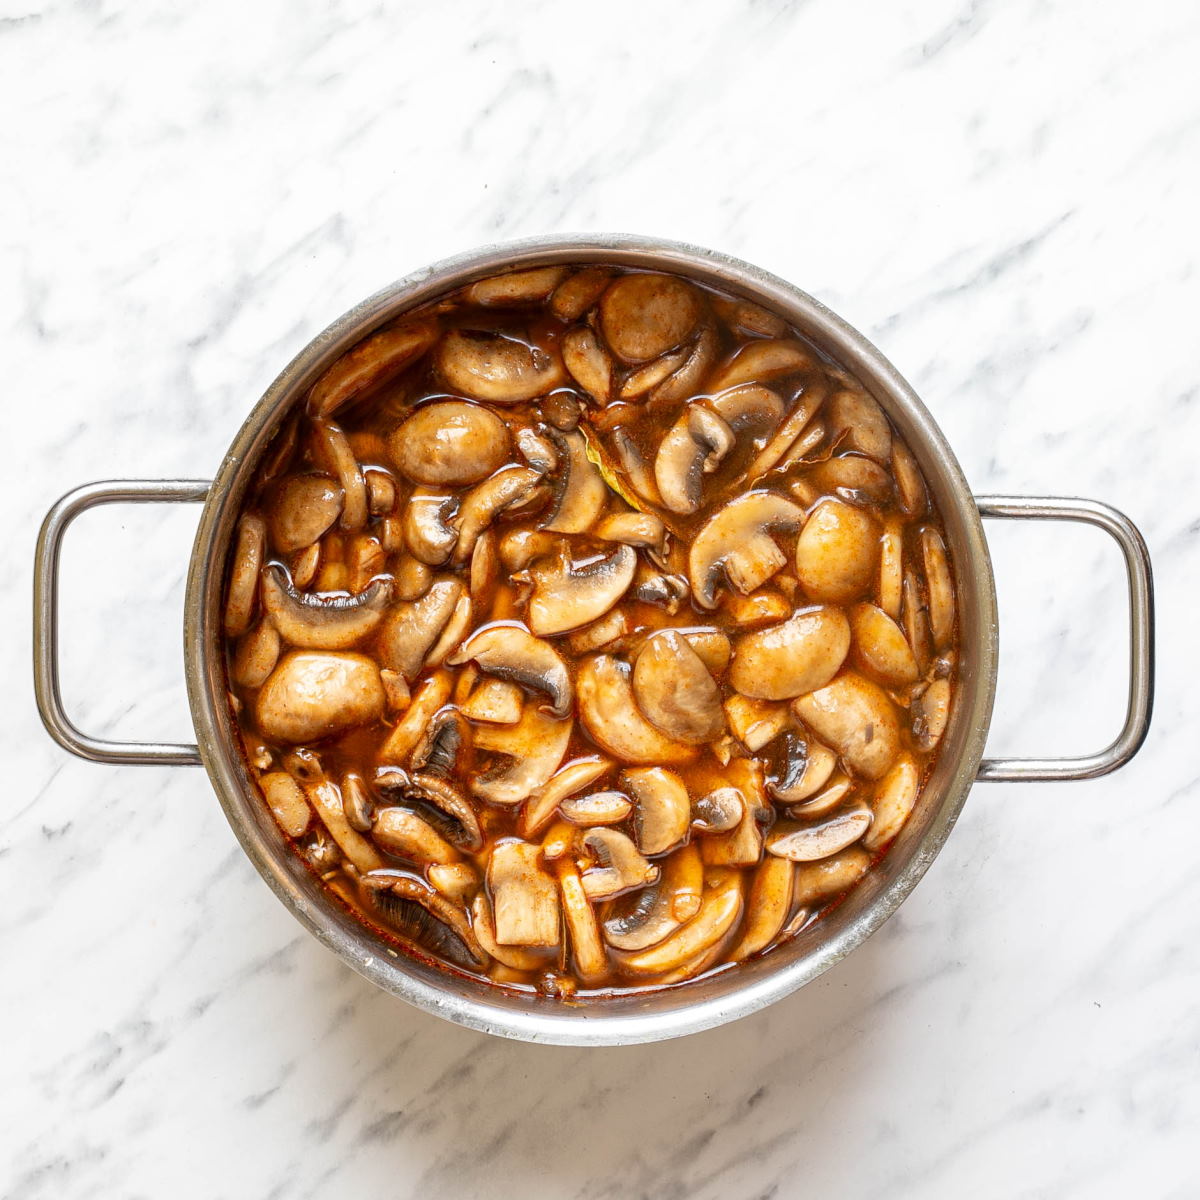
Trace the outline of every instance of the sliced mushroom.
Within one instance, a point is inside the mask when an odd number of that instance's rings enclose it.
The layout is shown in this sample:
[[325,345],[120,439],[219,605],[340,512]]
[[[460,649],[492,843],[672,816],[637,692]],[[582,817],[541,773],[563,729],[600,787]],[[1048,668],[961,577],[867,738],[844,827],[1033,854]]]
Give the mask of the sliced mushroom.
[[548,393],[565,382],[565,374],[560,357],[509,332],[490,330],[453,329],[445,335],[435,353],[436,366],[443,380],[455,391],[472,398],[493,403],[510,404],[522,403]]
[[387,557],[378,538],[371,534],[362,533],[351,536],[346,552],[346,561],[348,576],[348,590],[356,595],[365,591],[376,578],[386,573]]
[[597,466],[588,456],[586,439],[579,430],[564,432],[554,431],[551,436],[560,455],[559,477],[549,516],[540,524],[543,530],[559,533],[585,533],[600,517],[608,496],[608,489]]
[[434,582],[433,570],[429,565],[406,553],[397,554],[394,571],[394,586],[397,599],[404,601],[416,601],[427,594]]
[[922,694],[913,700],[912,709],[914,737],[919,748],[924,751],[932,750],[939,743],[948,722],[951,689],[949,680],[944,678],[932,681]]
[[403,712],[409,705],[411,701],[411,692],[407,682],[398,672],[384,668],[380,673],[386,697],[388,711],[394,713]]
[[601,519],[592,532],[595,537],[601,540],[619,542],[630,546],[660,549],[663,545],[667,532],[661,520],[653,514],[634,511],[611,514]]
[[748,334],[758,337],[782,337],[787,331],[787,324],[782,318],[751,302],[738,298],[727,298],[713,295],[711,302],[726,323]]
[[501,842],[492,849],[487,872],[487,883],[492,900],[496,939],[501,945],[539,946],[556,946],[560,939],[560,913],[558,889],[555,880],[542,868],[540,847],[524,841]]
[[561,802],[558,809],[561,816],[571,824],[582,827],[615,825],[626,819],[633,810],[633,804],[627,796],[618,791],[604,791],[568,797]]
[[394,380],[432,346],[437,336],[437,323],[432,320],[417,320],[381,330],[364,339],[337,359],[313,385],[308,398],[308,412],[315,417],[329,417],[360,395]]
[[677,969],[719,942],[735,926],[743,911],[741,871],[718,868],[708,871],[700,910],[693,918],[664,940],[645,950],[621,955],[620,966],[625,972],[636,975],[654,975]]
[[944,542],[936,529],[928,526],[921,529],[919,538],[927,586],[929,621],[935,650],[941,650],[949,643],[953,633],[955,613],[954,591]]
[[685,345],[676,350],[664,354],[629,372],[621,386],[619,396],[621,400],[626,401],[634,399],[659,386],[685,362],[690,352],[690,347]]
[[928,497],[925,483],[915,459],[909,449],[899,438],[893,437],[891,464],[902,511],[906,516],[915,517],[923,515],[928,505]]
[[708,669],[714,676],[718,676],[724,672],[728,666],[732,652],[732,645],[727,635],[719,629],[701,626],[681,629],[680,632]]
[[872,516],[861,509],[836,499],[826,499],[812,512],[799,536],[796,552],[796,573],[801,585],[813,600],[842,604],[858,599],[872,582],[878,565],[880,528]]
[[742,961],[763,950],[779,936],[791,907],[795,868],[790,860],[768,854],[757,868],[746,906],[747,918],[739,940],[729,955],[730,960]]
[[307,831],[311,818],[311,810],[301,786],[286,772],[279,771],[266,773],[257,780],[269,808],[283,832],[290,838],[298,838]]
[[920,785],[920,771],[914,759],[909,754],[902,754],[879,783],[872,801],[874,817],[870,828],[862,841],[863,847],[871,853],[887,844],[899,833],[916,803]]
[[724,579],[744,595],[754,591],[786,564],[786,557],[773,540],[772,534],[792,532],[803,523],[803,512],[797,505],[771,492],[756,489],[730,501],[707,520],[695,537],[689,552],[689,572],[694,598],[702,608],[715,608],[717,588]]
[[380,868],[384,863],[374,845],[351,827],[346,818],[339,789],[329,780],[323,778],[304,785],[304,791],[311,806],[341,851],[361,874]]
[[581,317],[599,298],[607,286],[612,274],[608,268],[600,266],[591,266],[582,269],[570,275],[559,284],[549,301],[549,309],[553,315],[564,321],[574,321]]
[[864,807],[857,807],[839,813],[817,824],[803,825],[781,821],[768,836],[766,846],[770,854],[797,862],[815,861],[838,853],[860,839],[870,825],[872,818],[871,811]]
[[741,793],[736,787],[724,786],[713,789],[694,803],[691,809],[691,829],[700,834],[718,834],[731,832],[739,825],[745,814],[745,803]]
[[635,659],[632,675],[633,695],[642,714],[654,725],[676,741],[692,744],[702,744],[713,740],[724,731],[725,725],[720,692],[711,674],[686,638],[674,629],[654,633],[644,644]]
[[824,426],[814,419],[830,390],[822,376],[811,380],[801,393],[792,411],[752,462],[745,473],[745,478],[755,480],[786,461],[793,461],[797,453],[801,455],[808,453],[824,437]]
[[793,606],[780,592],[773,589],[762,589],[751,594],[725,593],[720,597],[720,605],[732,625],[747,631],[782,622],[793,612]]
[[[763,833],[756,814],[756,806],[742,788],[736,788],[743,800],[741,817],[736,826],[727,832],[705,836],[701,841],[700,852],[705,866],[752,866],[761,859],[763,847]],[[743,759],[738,762],[751,762]]]
[[291,568],[291,573],[294,585],[297,589],[304,590],[310,589],[321,565],[322,545],[319,541],[306,548],[294,557]]
[[465,589],[458,597],[453,611],[443,630],[425,658],[424,668],[440,666],[452,652],[460,646],[472,624],[473,607],[470,594]]
[[660,505],[662,501],[659,495],[652,468],[645,458],[641,450],[625,430],[618,428],[613,430],[611,437],[614,458],[635,496],[630,496],[624,490],[620,493],[635,507],[639,507],[639,502]]
[[879,606],[887,616],[897,621],[901,614],[903,579],[903,526],[900,520],[894,516],[885,518],[883,532],[880,539]]
[[757,753],[783,733],[791,722],[791,714],[786,704],[767,702],[735,693],[725,700],[724,709],[730,730],[752,754]]
[[779,752],[772,755],[772,768],[766,780],[767,791],[776,800],[784,804],[795,804],[809,799],[826,786],[837,764],[837,755],[823,744],[812,739],[805,739],[796,733],[788,732],[784,736],[779,744]]
[[735,434],[723,417],[702,404],[693,401],[664,437],[655,460],[655,481],[663,503],[672,511],[684,514],[694,513],[701,505],[703,475],[715,471],[734,446]]
[[335,523],[341,514],[343,503],[343,491],[340,485],[328,475],[317,473],[288,475],[269,490],[264,500],[264,509],[271,542],[281,554],[292,554],[316,543]]
[[436,581],[420,599],[395,605],[387,615],[380,628],[378,642],[380,660],[389,669],[397,672],[410,682],[419,674],[430,650],[450,621],[464,590],[459,580],[451,578]]
[[702,382],[716,358],[719,348],[719,335],[713,322],[704,322],[696,338],[677,369],[653,389],[649,397],[649,402],[656,405],[669,405],[697,394],[700,390]]
[[236,637],[246,632],[254,616],[260,576],[265,553],[266,528],[261,518],[248,512],[239,519],[236,540],[231,560],[230,573],[226,591],[226,604],[224,616],[224,633],[230,637]]
[[691,285],[678,277],[647,273],[621,276],[607,289],[601,298],[599,310],[600,326],[607,342],[617,356],[627,363],[640,363],[656,358],[681,343],[697,325],[702,309],[700,293]]
[[471,864],[464,862],[443,864],[431,864],[426,870],[427,879],[440,894],[453,902],[464,904],[473,896],[479,892],[480,882],[477,872]]
[[807,479],[823,494],[836,494],[851,502],[885,505],[891,501],[894,489],[892,479],[886,470],[872,459],[858,454],[838,454],[816,464],[807,471]]
[[483,949],[494,959],[505,966],[517,971],[535,971],[544,970],[549,962],[547,950],[519,945],[502,945],[497,939],[491,905],[485,892],[481,891],[476,894],[471,902],[472,926]]
[[639,563],[635,575],[635,584],[632,595],[637,601],[662,607],[671,615],[676,614],[689,595],[690,589],[687,580],[682,576],[651,571],[644,563]]
[[815,794],[801,803],[790,806],[787,811],[791,817],[801,820],[805,820],[830,813],[846,800],[854,789],[854,782],[842,772],[836,772],[830,778],[824,787]]
[[853,772],[870,779],[878,779],[890,768],[899,750],[899,726],[896,710],[888,696],[875,684],[852,672],[847,672],[824,687],[793,702],[796,713],[815,734],[839,754]]
[[844,389],[832,393],[825,407],[825,420],[831,437],[840,441],[844,449],[856,451],[886,465],[891,459],[892,437],[890,424],[878,403],[863,391]]
[[366,524],[368,513],[366,487],[363,473],[344,432],[339,426],[328,420],[313,420],[311,424],[313,453],[320,466],[338,479],[344,493],[338,527],[347,532],[357,531]]
[[351,770],[343,774],[341,784],[341,797],[343,810],[349,825],[360,833],[369,832],[373,822],[373,799],[359,772]]
[[627,951],[643,950],[660,943],[676,931],[699,910],[701,904],[703,869],[698,853],[693,846],[685,846],[665,860],[658,881],[612,902],[603,924],[605,942],[617,949]]
[[812,354],[800,342],[790,339],[772,339],[750,341],[736,351],[728,361],[714,372],[709,381],[708,387],[715,393],[749,382],[761,383],[779,376],[801,370],[812,370],[817,364]]
[[610,655],[600,654],[584,661],[579,670],[576,688],[581,719],[588,732],[601,747],[617,758],[633,764],[658,764],[687,762],[695,756],[694,748],[668,738],[643,717],[634,699],[629,666]]
[[588,898],[594,901],[612,898],[625,892],[654,882],[659,877],[659,868],[646,860],[628,836],[614,829],[602,827],[591,829],[581,838],[582,845],[594,858],[599,865],[588,870],[582,876],[583,887]]
[[525,526],[516,526],[505,530],[498,540],[498,552],[501,563],[510,574],[522,571],[538,558],[556,554],[560,549],[564,540],[557,535]]
[[566,664],[552,644],[531,634],[528,630],[517,624],[496,624],[481,629],[472,635],[447,662],[454,667],[472,661],[484,672],[543,693],[550,699],[552,714],[563,718],[572,710],[573,690]]
[[565,800],[593,783],[612,767],[612,761],[601,756],[593,756],[583,759],[577,759],[558,770],[547,783],[533,794],[521,814],[519,829],[522,836],[528,838],[535,836],[548,824]]
[[248,689],[256,689],[262,686],[277,663],[281,650],[281,639],[274,625],[269,620],[265,619],[238,640],[231,665],[231,675],[235,682]]
[[841,667],[850,648],[850,627],[842,610],[829,606],[817,606],[800,610],[782,624],[742,635],[736,640],[730,671],[730,683],[742,694],[753,698],[777,701],[791,699],[827,684]]
[[529,426],[520,428],[516,438],[518,450],[529,466],[543,474],[547,474],[555,469],[558,463],[557,451],[548,437]]
[[637,562],[637,553],[631,546],[621,545],[609,556],[578,563],[556,559],[537,564],[532,568],[533,588],[528,610],[530,628],[534,634],[545,636],[567,632],[597,620],[618,603],[632,583]]
[[255,703],[257,725],[264,737],[273,742],[289,744],[307,744],[379,720],[384,708],[384,694],[377,665],[370,659],[358,654],[315,651],[293,651],[284,656],[261,689]]
[[448,559],[457,541],[458,531],[447,522],[454,504],[452,495],[438,491],[429,492],[418,489],[413,492],[404,510],[402,524],[404,540],[410,552],[417,560],[430,566],[439,566]]
[[559,266],[552,266],[505,272],[487,277],[469,285],[464,294],[468,302],[484,306],[507,307],[536,303],[546,299],[562,280],[567,268]]
[[595,986],[608,974],[607,959],[594,912],[587,896],[581,877],[573,864],[563,861],[556,865],[563,915],[576,971],[581,981],[588,986]]
[[408,772],[396,767],[385,766],[378,769],[375,776],[375,787],[392,801],[420,807],[427,820],[441,836],[457,849],[476,854],[483,846],[484,840],[478,817],[470,803],[455,784],[444,778],[424,771]]
[[463,968],[478,970],[486,966],[489,960],[468,921],[465,910],[437,893],[423,881],[398,872],[380,871],[363,877],[361,886],[365,904],[407,941],[424,950]]
[[364,472],[364,478],[367,490],[369,514],[374,517],[383,517],[394,513],[397,499],[397,488],[395,479],[391,472],[379,467],[369,467]]
[[459,532],[451,560],[456,564],[463,564],[470,558],[478,538],[492,523],[501,512],[517,507],[528,498],[543,478],[532,468],[510,465],[473,487],[463,498],[458,512],[450,524]]
[[463,715],[454,708],[446,707],[436,713],[414,748],[411,761],[414,769],[427,772],[432,775],[445,777],[453,773],[465,748],[470,746],[470,729]]
[[850,609],[849,620],[853,638],[853,659],[859,670],[885,687],[899,688],[914,683],[918,677],[918,669],[915,657],[899,625],[880,608],[870,604],[859,604]]
[[870,868],[871,856],[858,846],[853,846],[841,853],[819,861],[796,864],[794,879],[793,903],[799,906],[807,907],[840,894],[852,887]]
[[686,840],[691,820],[691,804],[686,785],[676,772],[660,767],[627,768],[620,779],[635,800],[634,826],[639,850],[648,857],[664,853]]
[[603,408],[611,400],[613,363],[592,329],[586,326],[581,326],[566,332],[562,342],[562,352],[564,364],[577,384]]
[[928,610],[915,571],[906,568],[903,580],[900,618],[906,639],[912,651],[920,671],[924,671],[932,658],[933,650]]
[[444,670],[438,670],[421,683],[413,694],[411,700],[402,717],[393,728],[379,752],[379,762],[386,764],[398,764],[405,761],[422,736],[428,723],[449,698],[452,686],[451,674]]
[[461,711],[469,720],[492,724],[513,725],[520,719],[522,704],[522,694],[518,685],[510,681],[495,678],[484,680],[470,695],[463,705]]
[[277,564],[270,564],[263,570],[262,597],[265,610],[284,641],[294,646],[307,649],[341,650],[354,646],[379,626],[392,600],[393,585],[390,578],[379,577],[359,595],[304,593],[296,592],[285,569]]
[[762,441],[773,435],[783,418],[784,404],[778,394],[769,388],[755,382],[734,387],[713,396],[709,402],[712,408],[725,421],[738,437]]
[[570,718],[559,719],[531,704],[526,706],[520,721],[511,726],[480,726],[475,731],[475,745],[478,750],[500,756],[500,762],[471,780],[471,792],[486,803],[506,806],[522,804],[536,790],[544,786],[561,764],[570,740],[573,723]]
[[459,854],[431,825],[416,814],[406,809],[391,807],[377,812],[372,829],[372,839],[389,853],[419,865],[434,863],[443,864],[458,861]]

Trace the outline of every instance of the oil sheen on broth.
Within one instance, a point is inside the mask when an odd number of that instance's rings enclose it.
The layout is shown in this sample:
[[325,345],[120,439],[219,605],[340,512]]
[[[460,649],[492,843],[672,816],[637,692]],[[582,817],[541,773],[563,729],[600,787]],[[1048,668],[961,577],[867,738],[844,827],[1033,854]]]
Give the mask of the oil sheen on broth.
[[677,277],[591,265],[494,275],[406,315],[363,340],[329,368],[263,457],[241,518],[227,576],[225,623],[230,699],[249,769],[283,834],[330,891],[391,944],[450,969],[557,998],[674,985],[766,952],[829,909],[871,869],[914,809],[948,718],[955,670],[956,604],[942,528],[914,458],[864,387],[772,312]]

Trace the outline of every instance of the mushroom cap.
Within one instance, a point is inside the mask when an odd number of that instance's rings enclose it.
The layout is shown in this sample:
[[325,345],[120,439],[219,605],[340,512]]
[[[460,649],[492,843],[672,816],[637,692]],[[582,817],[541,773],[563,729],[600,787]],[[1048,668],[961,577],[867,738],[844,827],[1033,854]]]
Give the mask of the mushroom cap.
[[331,528],[341,515],[344,499],[343,487],[334,479],[323,473],[290,474],[270,488],[264,498],[264,512],[271,542],[281,554],[292,554],[316,542]]
[[504,404],[522,403],[549,392],[566,380],[561,357],[512,333],[492,330],[453,329],[445,334],[434,354],[436,366],[443,380],[456,392],[483,401]]
[[814,606],[799,611],[782,623],[745,634],[737,639],[729,676],[731,684],[743,695],[758,699],[776,701],[790,699],[824,686],[838,673],[850,648],[850,625],[841,609],[828,606]]
[[423,881],[401,871],[375,871],[363,877],[360,892],[367,910],[376,914],[405,940],[426,951],[464,968],[478,970],[488,965],[488,957],[478,942],[464,909],[439,894]]
[[478,482],[508,461],[510,446],[508,426],[493,412],[462,400],[439,400],[422,406],[388,434],[388,449],[399,472],[417,484],[450,487],[461,487]]
[[678,277],[658,274],[643,273],[622,276],[609,286],[600,300],[600,323],[605,339],[616,355],[627,363],[640,363],[659,356],[682,342],[698,323],[702,310],[700,293],[690,284]]
[[691,803],[686,785],[676,772],[660,767],[642,767],[625,770],[620,777],[636,801],[634,822],[638,847],[642,853],[651,856],[665,853],[685,840],[688,835],[691,816]]
[[638,707],[646,718],[674,740],[691,744],[704,744],[718,738],[725,731],[725,719],[719,688],[700,657],[684,635],[674,629],[656,632],[644,643],[635,660],[632,676],[632,688]]
[[796,699],[793,703],[797,715],[819,738],[837,752],[853,772],[870,779],[877,779],[884,775],[895,759],[899,750],[899,722],[896,708],[885,692],[874,683],[853,672],[846,672],[824,687]]
[[796,546],[796,575],[806,593],[814,600],[842,604],[858,599],[869,587],[876,575],[880,549],[880,526],[870,514],[841,500],[831,498],[822,501],[810,515],[801,532]]
[[384,708],[384,692],[378,667],[373,660],[360,654],[317,651],[294,651],[284,656],[261,689],[255,703],[257,725],[268,740],[286,744],[306,744],[379,720]]

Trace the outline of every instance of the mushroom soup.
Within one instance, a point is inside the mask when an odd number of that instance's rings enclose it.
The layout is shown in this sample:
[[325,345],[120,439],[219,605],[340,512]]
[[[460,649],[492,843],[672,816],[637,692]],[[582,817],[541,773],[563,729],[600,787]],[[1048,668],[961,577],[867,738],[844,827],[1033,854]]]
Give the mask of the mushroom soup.
[[331,892],[388,942],[447,968],[557,997],[676,984],[769,951],[837,902],[885,852],[917,802],[948,717],[955,671],[956,599],[940,524],[913,456],[865,388],[775,314],[679,277],[590,266],[504,273],[472,284],[377,331],[331,365],[263,458],[241,520],[227,578],[225,621],[231,701],[250,771],[282,832]]

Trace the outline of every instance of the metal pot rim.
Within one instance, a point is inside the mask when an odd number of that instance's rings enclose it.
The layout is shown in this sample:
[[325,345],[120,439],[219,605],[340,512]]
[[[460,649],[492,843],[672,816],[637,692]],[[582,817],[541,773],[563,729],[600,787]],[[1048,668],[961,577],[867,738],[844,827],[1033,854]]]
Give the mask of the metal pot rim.
[[[916,393],[872,343],[816,299],[774,275],[734,258],[690,245],[637,236],[584,234],[537,238],[495,245],[443,260],[386,287],[344,314],[303,348],[269,387],[232,441],[205,503],[191,556],[184,615],[185,673],[201,758],[241,847],[274,892],[308,930],[368,980],[422,1009],[473,1029],[528,1041],[592,1046],[649,1042],[700,1031],[755,1012],[821,975],[880,927],[912,890],[942,847],[965,801],[982,759],[996,685],[998,642],[993,572],[978,509],[953,452]],[[233,525],[252,467],[280,420],[330,362],[373,328],[436,295],[503,268],[589,261],[663,269],[691,276],[781,312],[864,383],[886,410],[918,458],[944,520],[960,601],[960,669],[954,708],[937,766],[908,825],[886,856],[837,908],[790,943],[751,963],[672,989],[637,997],[595,1001],[574,1008],[464,980],[392,950],[336,905],[296,861],[253,793],[232,737],[220,643],[220,593]]]

